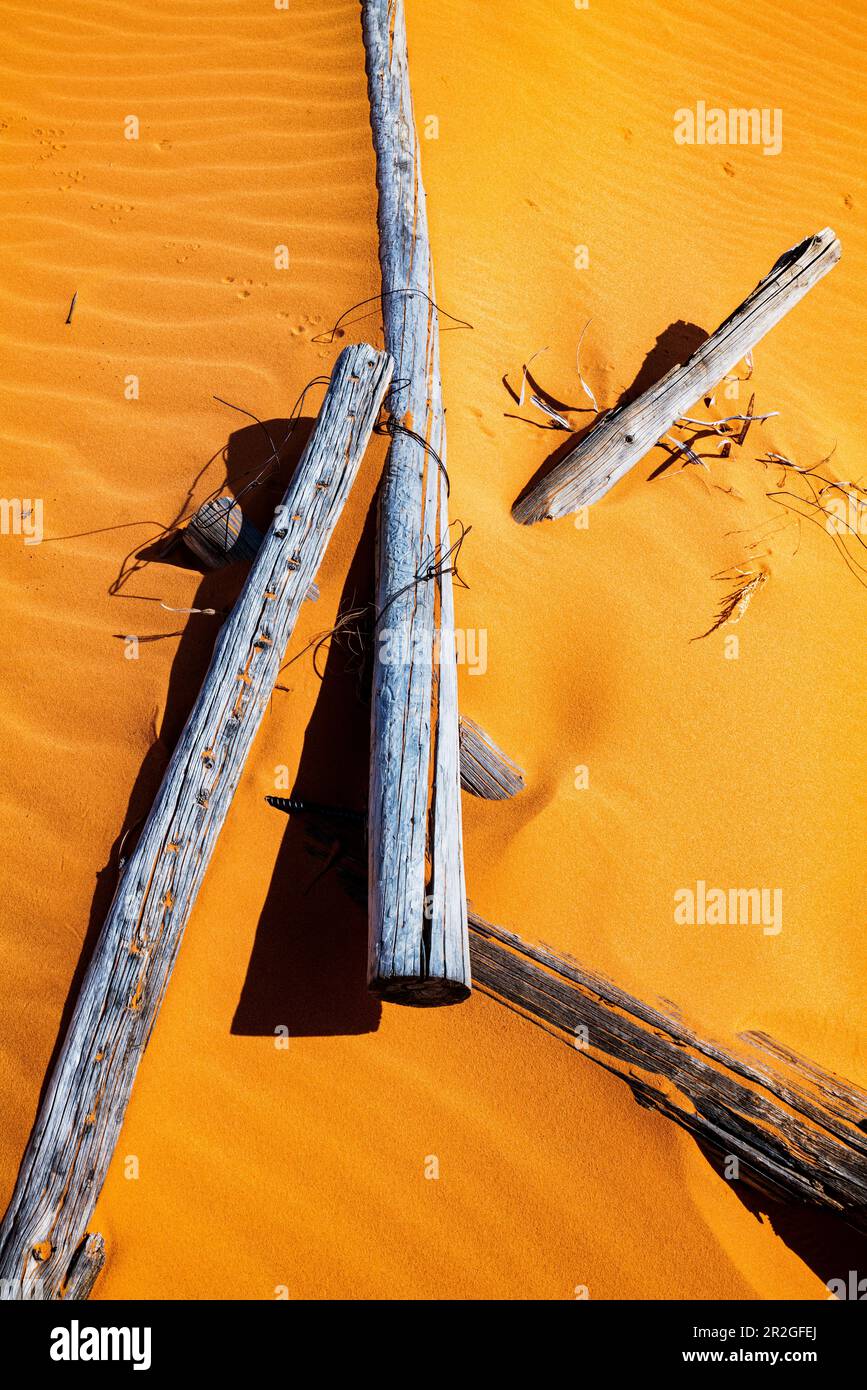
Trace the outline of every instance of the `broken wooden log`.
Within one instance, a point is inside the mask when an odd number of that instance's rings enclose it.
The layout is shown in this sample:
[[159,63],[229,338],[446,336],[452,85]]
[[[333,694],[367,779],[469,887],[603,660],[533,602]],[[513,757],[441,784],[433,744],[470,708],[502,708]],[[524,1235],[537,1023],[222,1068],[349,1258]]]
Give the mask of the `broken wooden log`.
[[219,634],[205,680],[170,761],[160,789],[121,876],[24,1156],[13,1195],[0,1230],[0,1287],[5,1298],[60,1298],[111,1161],[142,1053],[150,1036],[181,942],[183,932],[270,695],[303,599],[317,570],[357,471],[392,376],[391,358],[364,345],[354,345],[340,354],[315,428],[230,615]]
[[859,1231],[867,1233],[867,1094],[851,1083],[830,1074],[761,1033],[742,1034],[743,1055],[699,1037],[675,1015],[639,1001],[603,977],[542,946],[535,946],[470,912],[470,931],[473,974],[476,986],[568,1042],[593,1061],[626,1080],[639,1102],[676,1122],[727,1166],[727,1174],[776,1199],[800,1202],[838,1214]]
[[826,228],[787,251],[741,305],[720,326],[683,365],[676,365],[667,375],[633,401],[605,413],[569,454],[549,473],[517,499],[511,511],[515,520],[523,524],[562,517],[602,498],[700,398],[712,390],[840,259],[841,247],[832,229]]
[[446,445],[439,360],[439,331],[425,201],[409,79],[403,0],[362,0],[362,17],[378,194],[378,219],[385,343],[396,364],[389,404],[392,437],[379,504],[369,815],[369,987],[385,999],[419,1005],[454,1003],[467,997],[470,986],[460,795],[458,716],[452,582],[453,548],[449,532]]
[[480,798],[492,800],[510,799],[524,789],[525,781],[521,768],[499,748],[484,730],[469,717],[462,715],[459,722],[461,787],[466,791]]

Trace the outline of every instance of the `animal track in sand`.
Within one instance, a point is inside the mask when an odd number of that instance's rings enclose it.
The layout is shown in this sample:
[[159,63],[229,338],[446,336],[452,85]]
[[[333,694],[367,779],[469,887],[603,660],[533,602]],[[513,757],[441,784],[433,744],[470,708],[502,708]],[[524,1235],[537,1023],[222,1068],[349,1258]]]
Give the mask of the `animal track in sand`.
[[[292,311],[280,310],[277,315],[284,319],[295,319],[289,331],[294,336],[310,335],[314,330],[319,330],[325,321],[323,315],[309,314],[299,316]],[[334,334],[335,338],[346,336],[343,328],[337,328]]]
[[175,264],[185,264],[189,259],[191,253],[201,250],[201,243],[186,243],[168,242],[163,244],[164,249],[175,251],[179,253],[176,257]]
[[248,278],[242,279],[238,277],[230,276],[224,276],[222,283],[229,285],[235,285],[239,286],[236,292],[236,297],[240,299],[245,299],[251,297],[253,289],[266,289],[269,287],[268,282],[255,282]]

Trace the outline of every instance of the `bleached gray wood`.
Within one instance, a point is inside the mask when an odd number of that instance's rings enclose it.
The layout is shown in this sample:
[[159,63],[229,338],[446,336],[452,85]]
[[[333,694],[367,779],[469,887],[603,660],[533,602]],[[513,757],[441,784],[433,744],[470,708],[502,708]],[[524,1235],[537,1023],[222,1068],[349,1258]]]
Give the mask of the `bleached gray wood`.
[[22,1162],[17,1183],[0,1231],[0,1277],[4,1298],[58,1297],[93,1212],[119,1133],[137,1069],[157,1015],[191,910],[278,672],[289,637],[353,481],[392,376],[392,359],[362,343],[341,352],[314,431],[251,568],[237,603],[219,634],[205,681],[171,758],[160,789],[122,875],[78,997],[73,1016]]
[[832,229],[826,228],[787,251],[733,314],[698,348],[684,365],[679,365],[630,404],[608,411],[579,444],[544,478],[515,502],[511,512],[517,522],[528,524],[573,513],[603,497],[703,395],[708,394],[838,261],[842,250]]
[[403,0],[362,0],[362,16],[379,203],[378,218],[385,342],[396,363],[389,408],[395,428],[380,499],[377,571],[377,625],[373,678],[371,783],[369,805],[369,985],[386,999],[412,1004],[444,1004],[467,998],[470,980],[460,801],[459,747],[452,580],[449,567],[448,490],[444,469],[446,445],[439,361],[439,331],[425,201],[409,79]]
[[510,799],[525,788],[525,780],[521,768],[499,748],[485,731],[474,721],[463,714],[460,718],[460,761],[461,783],[464,790],[482,799],[493,800]]

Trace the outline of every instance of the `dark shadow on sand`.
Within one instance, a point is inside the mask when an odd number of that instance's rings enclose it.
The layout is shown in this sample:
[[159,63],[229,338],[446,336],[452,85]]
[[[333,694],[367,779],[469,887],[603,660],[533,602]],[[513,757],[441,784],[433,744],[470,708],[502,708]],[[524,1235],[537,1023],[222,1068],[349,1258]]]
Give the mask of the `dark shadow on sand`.
[[[291,1036],[325,1036],[365,1033],[377,1029],[382,1007],[367,991],[366,845],[363,824],[326,816],[290,815],[260,919],[247,974],[232,1027],[233,1034],[274,1036],[275,1027],[285,1026]],[[356,641],[334,640],[324,662],[320,692],[306,732],[297,777],[291,789],[278,794],[301,800],[366,813],[369,776],[370,677],[369,658],[362,662]],[[375,502],[370,508],[340,601],[339,614],[365,607],[368,623],[374,591]],[[263,796],[275,790],[263,782]]]

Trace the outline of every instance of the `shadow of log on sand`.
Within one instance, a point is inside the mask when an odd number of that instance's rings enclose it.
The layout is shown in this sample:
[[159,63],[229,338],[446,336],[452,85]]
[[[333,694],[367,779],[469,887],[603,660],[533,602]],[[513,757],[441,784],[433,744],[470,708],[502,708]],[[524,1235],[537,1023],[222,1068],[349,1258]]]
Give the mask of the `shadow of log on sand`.
[[[348,867],[366,879],[366,843],[358,824],[317,814],[290,815],[262,911],[242,993],[232,1025],[233,1034],[273,1036],[278,1024],[288,1028],[290,1036],[357,1034],[376,1030],[382,1007],[366,987],[367,916],[365,895],[359,900],[347,894],[343,881]],[[366,641],[362,659],[357,644],[332,639],[325,658],[320,691],[305,734],[299,768],[289,798],[366,813],[369,778],[370,709],[370,646]],[[338,614],[364,608],[362,624],[371,622],[374,576],[375,501],[371,505],[342,593]],[[273,784],[263,783],[263,795],[273,792]]]

